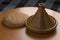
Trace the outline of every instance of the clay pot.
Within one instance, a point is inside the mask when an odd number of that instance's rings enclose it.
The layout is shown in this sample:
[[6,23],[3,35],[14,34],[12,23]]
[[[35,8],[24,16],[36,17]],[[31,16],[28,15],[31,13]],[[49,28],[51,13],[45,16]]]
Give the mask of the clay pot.
[[45,4],[41,3],[39,3],[37,13],[36,11],[35,15],[33,15],[27,19],[26,23],[27,29],[33,32],[38,33],[47,33],[52,31],[56,29],[57,25],[57,22],[55,18],[50,15],[49,16],[45,9]]

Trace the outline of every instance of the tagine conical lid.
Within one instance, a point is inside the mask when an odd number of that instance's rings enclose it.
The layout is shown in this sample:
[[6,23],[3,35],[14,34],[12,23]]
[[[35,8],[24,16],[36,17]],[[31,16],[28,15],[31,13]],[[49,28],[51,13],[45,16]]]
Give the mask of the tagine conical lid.
[[45,9],[45,5],[42,3],[40,3],[38,7],[38,9],[36,13],[34,13],[36,14],[32,16],[27,19],[27,24],[26,22],[27,28],[28,29],[34,32],[38,33],[42,33],[51,31],[55,29],[57,25],[56,20],[55,18],[49,15],[48,14]]

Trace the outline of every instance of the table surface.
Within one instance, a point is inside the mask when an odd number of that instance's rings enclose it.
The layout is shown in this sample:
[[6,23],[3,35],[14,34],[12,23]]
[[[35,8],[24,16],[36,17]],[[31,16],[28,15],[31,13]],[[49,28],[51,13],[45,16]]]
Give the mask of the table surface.
[[22,28],[14,29],[8,28],[3,25],[2,24],[2,20],[5,15],[10,14],[16,12],[22,12],[28,14],[29,16],[34,15],[38,8],[36,7],[21,7],[23,8],[18,8],[6,11],[1,14],[0,15],[0,40],[60,40],[60,14],[57,12],[53,11],[49,9],[45,9],[48,13],[50,15],[54,17],[55,17],[58,22],[58,25],[55,31],[50,33],[44,34],[38,34],[32,33],[27,30],[26,31],[26,26]]

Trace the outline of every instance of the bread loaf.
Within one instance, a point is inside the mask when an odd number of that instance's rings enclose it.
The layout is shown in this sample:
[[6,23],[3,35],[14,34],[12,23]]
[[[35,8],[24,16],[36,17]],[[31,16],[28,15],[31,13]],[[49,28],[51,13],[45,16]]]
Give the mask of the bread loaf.
[[28,15],[21,12],[20,13],[14,12],[16,13],[12,13],[7,15],[3,18],[3,24],[4,24],[9,27],[20,27],[26,24],[25,23],[25,22],[28,17]]

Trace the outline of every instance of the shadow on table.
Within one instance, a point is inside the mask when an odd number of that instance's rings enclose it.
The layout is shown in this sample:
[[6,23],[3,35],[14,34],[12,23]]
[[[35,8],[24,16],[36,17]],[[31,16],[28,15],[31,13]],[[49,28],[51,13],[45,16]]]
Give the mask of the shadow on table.
[[30,31],[26,29],[26,32],[29,37],[36,39],[47,39],[52,37],[55,36],[56,32],[56,29],[53,31],[49,33],[35,33]]

